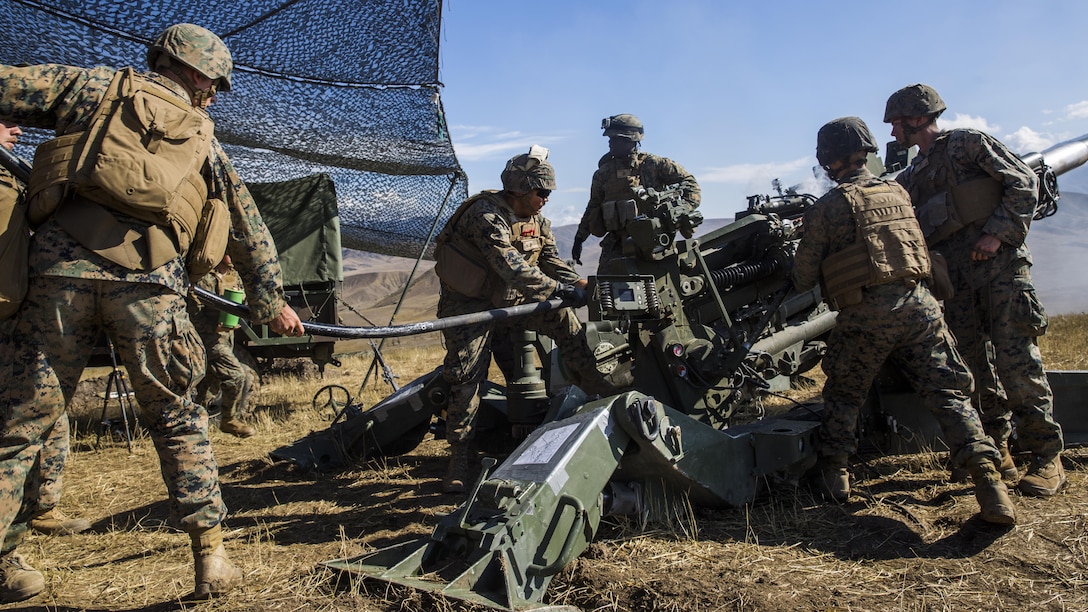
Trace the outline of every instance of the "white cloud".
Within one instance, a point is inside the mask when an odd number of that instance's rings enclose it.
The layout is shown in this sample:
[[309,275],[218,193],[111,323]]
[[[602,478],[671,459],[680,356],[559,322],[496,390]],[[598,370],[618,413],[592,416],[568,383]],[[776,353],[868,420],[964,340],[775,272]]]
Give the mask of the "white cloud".
[[741,164],[707,169],[697,175],[697,180],[701,183],[721,183],[750,184],[754,181],[766,181],[796,173],[802,169],[806,170],[815,164],[815,160],[809,156],[790,161],[759,164]]
[[1066,106],[1064,110],[1068,119],[1079,119],[1088,118],[1088,101],[1083,101]]
[[1014,132],[1003,137],[1002,140],[1012,151],[1018,154],[1022,154],[1041,151],[1053,145],[1056,141],[1051,135],[1037,132],[1026,126],[1023,126]]
[[462,161],[476,161],[508,158],[519,152],[527,151],[532,144],[538,144],[550,147],[555,143],[564,140],[563,136],[546,136],[525,134],[518,131],[508,131],[500,132],[496,127],[472,125],[451,125],[450,129],[456,155]]
[[545,216],[551,221],[553,227],[559,227],[567,225],[575,225],[580,223],[584,210],[573,207],[565,207],[560,209],[552,210],[546,208],[544,212]]
[[972,128],[991,134],[994,134],[1000,131],[1000,126],[994,125],[990,125],[986,119],[982,117],[977,117],[960,113],[956,113],[953,117],[942,116],[940,120],[940,128],[945,129]]
[[474,143],[455,140],[455,152],[459,159],[465,161],[478,161],[490,159],[511,157],[515,151],[528,150],[533,141],[520,139],[511,141],[497,142]]

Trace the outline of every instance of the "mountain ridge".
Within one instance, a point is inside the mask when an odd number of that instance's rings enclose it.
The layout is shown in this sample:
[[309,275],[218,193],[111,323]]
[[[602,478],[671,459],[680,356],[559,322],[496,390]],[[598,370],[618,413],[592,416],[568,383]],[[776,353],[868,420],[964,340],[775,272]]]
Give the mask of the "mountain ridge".
[[[1034,264],[1032,274],[1039,297],[1050,314],[1066,314],[1088,312],[1088,267],[1084,263],[1088,259],[1088,198],[1086,194],[1071,191],[1062,194],[1057,213],[1051,217],[1033,222],[1027,240]],[[402,294],[407,298],[395,315],[398,322],[414,322],[433,319],[437,304],[439,283],[433,271],[434,262],[425,260],[419,262],[408,290],[403,291],[417,260],[362,252],[344,249],[345,280],[341,294],[344,301],[376,324],[384,325],[392,315]],[[575,267],[583,276],[593,275],[600,252],[599,240],[593,237],[583,245],[582,265]],[[568,258],[577,227],[572,224],[553,228],[560,254]],[[732,222],[727,218],[706,219],[699,229],[700,236]],[[354,317],[357,324],[365,324],[358,317]]]

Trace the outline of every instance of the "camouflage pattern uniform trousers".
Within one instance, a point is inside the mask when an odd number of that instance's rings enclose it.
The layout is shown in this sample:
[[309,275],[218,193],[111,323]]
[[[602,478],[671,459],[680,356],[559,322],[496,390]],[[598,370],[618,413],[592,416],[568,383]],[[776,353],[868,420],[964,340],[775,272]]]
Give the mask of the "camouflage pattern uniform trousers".
[[[1031,259],[1025,240],[1037,202],[1037,184],[1034,173],[997,140],[977,130],[959,129],[944,132],[929,150],[896,178],[909,192],[916,207],[959,184],[990,175],[1004,185],[1004,198],[986,222],[967,226],[930,248],[946,257],[955,295],[944,302],[945,318],[975,377],[976,393],[975,402],[987,431],[1000,445],[1010,438],[1015,415],[1018,447],[1044,459],[1058,455],[1063,449],[1062,430],[1053,417],[1052,395],[1036,339],[1044,333],[1049,322],[1033,286],[1030,273]],[[985,261],[971,261],[971,250],[982,234],[990,234],[1003,242],[996,255]]]
[[[196,397],[199,400],[207,395],[206,390],[213,384],[217,383],[221,392],[221,414],[244,418],[246,408],[243,404],[246,397],[249,384],[248,379],[249,374],[235,353],[235,329],[219,330],[220,311],[190,299],[189,306],[192,321],[206,349],[207,355],[207,369],[205,378],[198,386]],[[224,289],[239,289],[235,275],[230,272],[220,277],[214,270],[198,281],[197,286],[217,295],[222,295]]]
[[[3,553],[18,545],[37,491],[29,485],[41,449],[64,412],[101,330],[108,334],[127,373],[141,411],[140,420],[149,432],[157,452],[173,518],[185,532],[214,527],[225,517],[216,464],[208,438],[208,418],[205,409],[191,400],[192,390],[204,375],[205,350],[188,317],[185,296],[191,286],[181,257],[150,271],[133,271],[113,263],[80,245],[51,218],[36,229],[30,249],[30,287],[25,301],[12,322],[13,329],[0,348],[0,377],[6,382],[0,397],[0,532],[4,536]],[[104,67],[90,69],[48,64],[24,67],[0,65],[0,119],[25,126],[44,128],[66,133],[85,129],[116,72]],[[285,305],[275,248],[253,200],[219,144],[213,140],[207,172],[210,193],[222,198],[230,209],[232,229],[228,252],[242,275],[255,321],[273,320]],[[188,93],[179,85],[154,73],[152,78],[188,102]],[[147,224],[118,217],[133,229],[140,230]]]
[[667,158],[643,152],[637,151],[631,157],[619,158],[607,152],[599,161],[599,166],[591,179],[590,198],[576,233],[576,240],[583,241],[590,235],[602,237],[598,271],[603,270],[606,263],[622,256],[623,241],[627,235],[624,231],[607,231],[601,205],[605,201],[634,199],[637,187],[659,189],[676,184],[680,185],[685,200],[695,208],[701,202],[701,191],[695,178],[679,164]]
[[[581,277],[560,258],[548,219],[538,215],[542,249],[536,265],[531,265],[512,243],[509,207],[498,198],[481,198],[462,215],[455,230],[481,248],[489,268],[489,278],[507,288],[505,302],[496,304],[487,299],[472,298],[456,292],[443,283],[437,310],[438,317],[454,316],[549,299],[561,283],[574,283]],[[443,363],[443,378],[451,384],[451,395],[447,410],[447,440],[454,444],[467,442],[474,437],[473,424],[479,403],[478,392],[490,365],[490,345],[495,323],[483,323],[442,331],[447,353]],[[590,393],[602,391],[604,385],[585,337],[583,325],[570,307],[519,318],[503,329],[509,330],[520,327],[540,332],[555,340],[566,368],[577,384]]]
[[[984,432],[978,416],[968,397],[972,384],[971,374],[956,349],[941,314],[940,305],[922,281],[907,279],[863,288],[862,303],[841,308],[828,342],[828,350],[821,364],[827,378],[823,391],[824,407],[820,454],[824,456],[847,455],[856,452],[859,411],[880,368],[889,359],[900,369],[939,424],[955,465],[961,466],[974,456],[986,456],[997,462],[1000,456],[991,438]],[[804,234],[796,253],[793,275],[795,285],[800,289],[810,288],[819,282],[823,260],[857,241],[857,230],[849,202],[838,187],[824,196],[805,213]],[[850,181],[874,180],[864,168],[845,180]]]
[[[70,449],[70,425],[68,415],[64,413],[49,431],[42,448],[37,469],[29,478],[30,485],[38,490],[37,497],[29,497],[34,506],[27,509],[31,516],[45,513],[59,505],[63,490],[63,471]],[[22,186],[5,168],[0,168],[0,208],[4,209],[13,206],[22,193]],[[0,322],[0,336],[5,337],[10,334],[14,324],[12,318]],[[10,344],[0,339],[0,345],[7,351]],[[0,356],[0,363],[4,363],[6,358]]]

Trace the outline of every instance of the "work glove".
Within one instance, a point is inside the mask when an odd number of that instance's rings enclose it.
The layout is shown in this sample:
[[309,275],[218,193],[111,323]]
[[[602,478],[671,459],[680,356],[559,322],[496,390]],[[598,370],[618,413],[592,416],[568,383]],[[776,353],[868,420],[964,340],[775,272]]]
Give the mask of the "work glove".
[[587,291],[572,284],[560,284],[553,294],[553,298],[559,298],[563,300],[569,305],[573,307],[578,307],[585,306],[588,301],[588,296]]
[[573,259],[578,265],[582,265],[581,257],[582,251],[582,246],[585,239],[584,238],[580,239],[576,236],[573,245],[571,253]]

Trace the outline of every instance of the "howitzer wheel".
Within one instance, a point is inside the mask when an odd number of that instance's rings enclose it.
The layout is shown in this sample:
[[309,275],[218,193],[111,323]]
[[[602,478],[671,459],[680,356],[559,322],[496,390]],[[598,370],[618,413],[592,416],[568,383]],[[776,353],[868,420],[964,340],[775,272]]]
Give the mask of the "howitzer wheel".
[[332,420],[336,420],[344,409],[352,404],[353,399],[349,391],[344,387],[340,385],[326,385],[317,391],[312,400],[313,408],[319,413],[324,415],[328,414],[327,419]]

